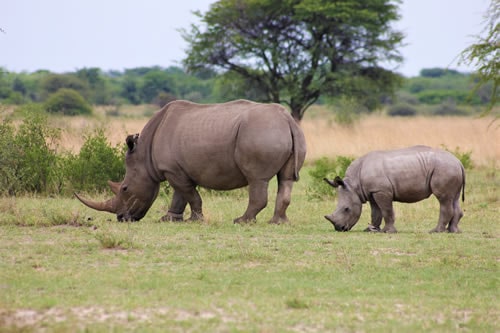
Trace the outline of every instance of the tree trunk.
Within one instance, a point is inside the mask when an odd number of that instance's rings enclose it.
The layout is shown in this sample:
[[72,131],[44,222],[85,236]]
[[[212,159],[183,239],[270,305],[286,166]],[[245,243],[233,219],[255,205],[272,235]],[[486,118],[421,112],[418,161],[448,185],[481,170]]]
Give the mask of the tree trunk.
[[300,123],[302,119],[301,108],[296,106],[295,107],[291,107],[291,114],[293,118],[294,118],[296,122],[300,124]]

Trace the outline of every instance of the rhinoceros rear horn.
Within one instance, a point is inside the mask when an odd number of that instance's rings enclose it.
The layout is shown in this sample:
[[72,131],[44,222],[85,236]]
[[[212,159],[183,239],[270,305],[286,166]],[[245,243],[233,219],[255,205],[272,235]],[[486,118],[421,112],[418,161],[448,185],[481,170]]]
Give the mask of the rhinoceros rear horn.
[[115,198],[110,199],[104,202],[95,202],[84,198],[75,193],[74,193],[77,198],[84,204],[90,208],[100,211],[104,211],[112,213],[116,213],[116,205]]
[[119,193],[121,185],[121,182],[114,182],[109,180],[108,182],[107,182],[112,192],[116,195]]

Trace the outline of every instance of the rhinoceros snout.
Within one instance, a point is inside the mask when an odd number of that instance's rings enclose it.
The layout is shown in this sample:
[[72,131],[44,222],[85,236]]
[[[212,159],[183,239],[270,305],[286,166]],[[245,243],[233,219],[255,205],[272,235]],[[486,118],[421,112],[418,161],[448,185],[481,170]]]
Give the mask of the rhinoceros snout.
[[351,229],[346,225],[340,225],[334,222],[333,217],[330,215],[325,215],[324,217],[333,225],[336,231],[343,232],[349,231]]

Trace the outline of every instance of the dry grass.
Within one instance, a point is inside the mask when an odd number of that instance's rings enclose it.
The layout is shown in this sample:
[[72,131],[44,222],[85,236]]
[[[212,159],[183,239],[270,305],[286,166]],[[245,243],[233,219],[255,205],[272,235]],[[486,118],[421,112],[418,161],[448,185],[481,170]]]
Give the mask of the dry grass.
[[[452,150],[458,149],[462,152],[472,151],[472,159],[476,165],[495,166],[500,160],[500,128],[497,122],[492,124],[492,118],[452,117],[417,117],[407,118],[378,115],[364,116],[352,126],[341,125],[334,122],[332,117],[327,115],[316,117],[310,117],[306,115],[301,125],[305,133],[308,146],[308,160],[314,160],[323,156],[331,156],[344,155],[358,157],[372,150],[389,149],[421,144],[437,147],[444,146]],[[136,111],[135,117],[105,117],[103,110],[98,110],[98,116],[93,118],[83,117],[71,117],[55,118],[51,120],[55,126],[62,128],[62,148],[77,152],[85,140],[85,135],[90,133],[96,128],[103,127],[111,144],[115,145],[123,143],[127,134],[139,133],[149,119]]]
[[302,125],[308,145],[308,159],[313,160],[323,156],[348,155],[358,157],[372,150],[399,148],[418,144],[422,144],[434,147],[440,147],[444,146],[451,150],[458,148],[461,152],[472,151],[472,158],[475,164],[482,165],[490,165],[500,162],[500,127],[495,123],[489,127],[493,118],[449,117],[416,117],[412,118],[390,117],[380,115],[372,115],[364,117],[352,126],[340,125],[332,121],[319,118],[303,120]]

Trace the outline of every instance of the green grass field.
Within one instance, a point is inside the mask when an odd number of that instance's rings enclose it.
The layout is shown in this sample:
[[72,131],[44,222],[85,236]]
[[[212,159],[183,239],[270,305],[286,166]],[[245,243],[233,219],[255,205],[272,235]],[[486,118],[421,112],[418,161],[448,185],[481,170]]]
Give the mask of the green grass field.
[[284,225],[267,225],[274,207],[275,183],[271,185],[269,206],[258,216],[257,224],[235,225],[231,221],[245,210],[247,197],[244,189],[227,194],[202,193],[206,221],[179,223],[158,222],[168,205],[168,196],[160,196],[146,217],[138,223],[118,223],[113,215],[90,210],[72,198],[0,198],[0,332],[111,332],[326,332],[496,332],[500,331],[499,273],[500,201],[498,169],[476,169],[468,172],[464,216],[460,224],[462,234],[428,234],[437,222],[438,204],[433,197],[416,204],[396,204],[397,234],[374,234],[361,232],[369,222],[370,208],[365,204],[361,220],[349,233],[337,233],[322,216],[334,209],[334,198],[317,201],[308,199],[307,189],[311,181],[306,167],[294,189],[288,214],[292,222]]

